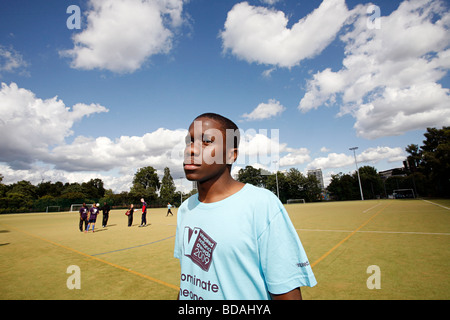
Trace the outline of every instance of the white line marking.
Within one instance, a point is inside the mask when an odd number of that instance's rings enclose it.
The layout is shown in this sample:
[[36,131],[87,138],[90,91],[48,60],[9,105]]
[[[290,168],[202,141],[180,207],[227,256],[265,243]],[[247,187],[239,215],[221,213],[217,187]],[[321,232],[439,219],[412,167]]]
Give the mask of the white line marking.
[[[450,233],[439,233],[419,232],[405,232],[385,231],[357,231],[355,232],[362,233],[377,233],[396,234],[409,234],[428,235],[443,235],[450,236]],[[314,229],[297,229],[295,230],[304,231],[309,231],[328,232],[338,232],[351,233],[355,231],[347,230],[334,230]]]
[[363,211],[363,213],[365,213],[374,208],[382,204],[380,203],[378,203],[378,204],[370,208]]
[[445,209],[450,210],[450,208],[446,207],[441,205],[427,200],[422,200],[424,201],[437,206],[441,207]]

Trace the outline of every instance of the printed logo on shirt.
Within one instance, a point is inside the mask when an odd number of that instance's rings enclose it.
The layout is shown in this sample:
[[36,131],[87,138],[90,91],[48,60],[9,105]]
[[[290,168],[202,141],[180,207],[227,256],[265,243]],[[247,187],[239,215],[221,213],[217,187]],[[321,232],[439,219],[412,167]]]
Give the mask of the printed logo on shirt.
[[192,229],[188,227],[185,227],[183,240],[184,246],[184,255],[188,257],[197,265],[204,271],[208,271],[212,262],[212,255],[217,243],[205,232],[200,228],[196,228]]
[[309,262],[310,261],[305,261],[307,262],[297,263],[297,267],[304,268],[302,267],[306,267],[310,265]]

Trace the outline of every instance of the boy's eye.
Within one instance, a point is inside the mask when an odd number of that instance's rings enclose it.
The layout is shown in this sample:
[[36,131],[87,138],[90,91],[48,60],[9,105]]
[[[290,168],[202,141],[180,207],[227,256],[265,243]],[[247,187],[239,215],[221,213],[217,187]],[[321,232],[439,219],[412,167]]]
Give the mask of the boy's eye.
[[[203,137],[202,140],[203,144],[212,144],[214,141],[215,140],[214,137]],[[185,142],[186,146],[188,146],[192,143],[195,143],[195,140],[189,135],[185,137]]]
[[214,142],[214,138],[212,137],[203,137],[203,143],[206,144],[210,144]]
[[185,137],[185,143],[186,145],[190,145],[193,141],[193,138],[192,140],[190,135],[189,135]]

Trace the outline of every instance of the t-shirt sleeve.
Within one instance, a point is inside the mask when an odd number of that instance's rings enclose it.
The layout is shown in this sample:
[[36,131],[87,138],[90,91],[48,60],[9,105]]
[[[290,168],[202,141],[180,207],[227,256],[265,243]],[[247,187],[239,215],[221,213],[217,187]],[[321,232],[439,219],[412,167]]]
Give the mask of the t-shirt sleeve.
[[174,257],[178,259],[181,259],[182,251],[181,253],[182,249],[180,244],[180,240],[179,242],[181,236],[179,228],[180,222],[179,224],[179,219],[181,219],[182,211],[180,206],[177,217],[177,223],[175,240],[174,251]]
[[174,257],[178,259],[182,258],[181,257],[181,249],[179,245],[179,241],[178,237],[179,237],[178,227],[177,230],[175,238],[174,253]]
[[261,267],[265,277],[269,292],[273,294],[282,294],[302,286],[313,286],[317,284],[306,254],[297,234],[284,207],[280,206],[277,213],[272,217],[267,226],[258,239],[260,250],[260,255]]

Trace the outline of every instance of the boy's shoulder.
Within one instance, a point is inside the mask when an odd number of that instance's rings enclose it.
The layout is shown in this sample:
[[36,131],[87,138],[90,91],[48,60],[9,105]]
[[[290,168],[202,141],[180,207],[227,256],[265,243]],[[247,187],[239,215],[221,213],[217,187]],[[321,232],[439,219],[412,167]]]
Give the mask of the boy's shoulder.
[[[267,189],[259,187],[250,184],[246,184],[243,188],[235,194],[230,197],[230,200],[233,199],[236,201],[243,201],[249,204],[252,203],[258,204],[277,203],[280,201],[273,192]],[[199,202],[198,199],[198,194],[194,194],[184,201],[180,207],[180,209],[185,209],[196,207]]]
[[247,184],[247,191],[243,198],[245,199],[249,206],[261,212],[279,212],[280,208],[284,208],[282,204],[276,195],[271,191],[267,189],[249,184]]
[[246,184],[245,187],[247,191],[255,194],[268,196],[270,197],[275,196],[270,190],[260,187],[255,186],[251,184]]

